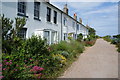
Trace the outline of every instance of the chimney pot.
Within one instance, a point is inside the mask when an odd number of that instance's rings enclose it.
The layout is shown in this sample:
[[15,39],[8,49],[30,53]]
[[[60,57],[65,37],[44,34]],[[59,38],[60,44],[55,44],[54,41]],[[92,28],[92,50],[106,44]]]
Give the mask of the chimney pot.
[[78,14],[74,13],[74,19],[77,20],[77,15]]
[[79,19],[79,20],[82,25],[82,18]]
[[65,4],[63,9],[63,13],[64,11],[67,15],[68,13],[68,11],[67,4]]

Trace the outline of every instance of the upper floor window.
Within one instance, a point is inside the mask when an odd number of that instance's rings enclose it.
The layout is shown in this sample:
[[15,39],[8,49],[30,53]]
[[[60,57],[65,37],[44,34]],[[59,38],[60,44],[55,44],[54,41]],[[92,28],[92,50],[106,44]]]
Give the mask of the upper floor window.
[[79,24],[77,24],[77,30],[79,30]]
[[49,21],[50,23],[51,19],[51,8],[47,7],[47,21]]
[[34,2],[34,18],[35,18],[39,19],[40,9],[40,2]]
[[57,13],[58,12],[54,11],[54,22],[56,25],[57,21]]
[[18,36],[23,39],[26,39],[26,34],[27,28],[23,28],[18,32]]
[[66,27],[67,20],[64,16],[64,24]]
[[24,15],[26,15],[26,2],[22,2],[19,0],[18,1],[18,13]]
[[73,22],[73,25],[72,25],[75,30],[75,22]]

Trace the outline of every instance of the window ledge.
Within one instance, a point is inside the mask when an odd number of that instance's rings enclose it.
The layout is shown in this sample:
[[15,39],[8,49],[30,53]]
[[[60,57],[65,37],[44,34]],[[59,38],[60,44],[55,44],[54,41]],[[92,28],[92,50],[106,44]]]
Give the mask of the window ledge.
[[58,26],[59,25],[54,23],[54,25]]
[[34,16],[34,20],[41,21],[39,18],[35,18]]
[[18,16],[22,16],[27,18],[29,17],[25,15],[20,13],[17,13]]
[[47,23],[52,24],[52,22],[47,21]]

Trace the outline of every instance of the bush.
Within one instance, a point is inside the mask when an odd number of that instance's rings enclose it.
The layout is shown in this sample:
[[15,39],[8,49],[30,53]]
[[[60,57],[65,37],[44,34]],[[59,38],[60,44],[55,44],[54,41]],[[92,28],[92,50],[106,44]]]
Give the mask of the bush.
[[45,40],[42,40],[41,37],[38,37],[33,35],[32,37],[28,39],[23,43],[21,48],[20,49],[20,53],[24,53],[26,56],[26,54],[30,54],[30,58],[31,57],[34,55],[38,56],[43,55],[49,55],[49,52],[47,48]]
[[91,40],[93,41],[84,41],[85,46],[93,46],[95,44],[96,40]]
[[[80,42],[72,40],[73,41],[71,41],[68,43],[64,41],[61,42],[57,44],[49,46],[51,47],[51,52],[57,53],[61,54],[66,57],[70,55],[75,55],[83,52],[84,48],[84,46],[81,42],[81,45]],[[64,51],[65,52],[60,52],[60,51]]]
[[110,35],[106,35],[108,36],[104,36],[103,39],[109,42],[113,41],[112,40]]
[[[15,55],[17,54],[10,54],[10,55],[3,53],[3,60],[2,65],[3,63],[3,69],[2,73],[4,77],[3,80],[7,80],[18,79],[36,79],[41,77],[42,76],[42,72],[43,68],[38,67],[37,69],[40,69],[35,71],[34,70],[32,71],[30,70],[34,69],[35,66],[39,64],[34,63],[36,62],[36,60],[31,58],[28,60],[22,58],[25,58],[23,57],[28,55],[26,55],[22,56],[24,55],[19,54]],[[33,75],[35,74],[38,76]]]
[[120,52],[120,43],[117,43],[117,47],[118,47],[117,51]]
[[81,42],[83,38],[83,36],[81,32],[78,36],[77,40]]
[[66,51],[62,51],[60,54],[67,58],[69,57],[69,53]]

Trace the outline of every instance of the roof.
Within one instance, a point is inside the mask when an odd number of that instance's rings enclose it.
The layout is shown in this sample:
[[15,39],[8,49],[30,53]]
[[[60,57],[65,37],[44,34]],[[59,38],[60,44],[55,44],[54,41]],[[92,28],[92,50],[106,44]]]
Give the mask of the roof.
[[87,27],[72,17],[61,10],[52,4],[48,2],[45,2],[48,4],[57,9],[72,19],[78,23],[82,25],[87,28]]

